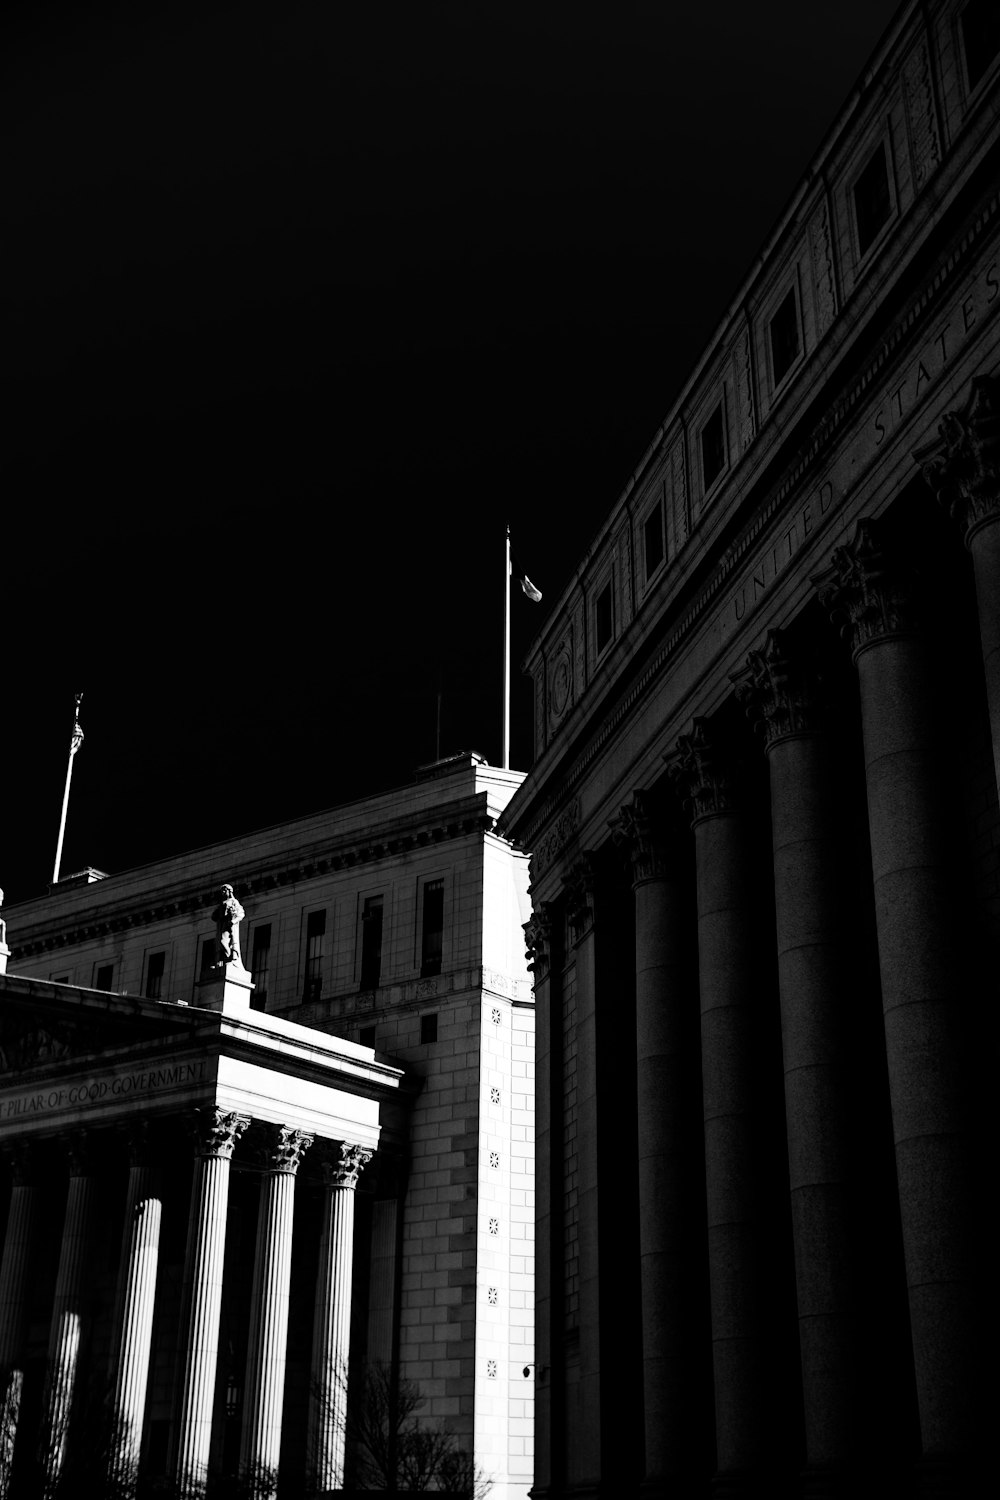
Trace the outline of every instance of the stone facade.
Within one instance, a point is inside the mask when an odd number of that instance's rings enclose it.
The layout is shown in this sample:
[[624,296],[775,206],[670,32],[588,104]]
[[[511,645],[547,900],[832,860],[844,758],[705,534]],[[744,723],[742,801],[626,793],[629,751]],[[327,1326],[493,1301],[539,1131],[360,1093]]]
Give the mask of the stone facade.
[[[91,1332],[112,1369],[143,1369],[125,1388],[133,1443],[145,1469],[200,1475],[208,1468],[271,1467],[334,1488],[344,1477],[341,1360],[349,1349],[351,1402],[366,1368],[393,1368],[423,1396],[417,1419],[432,1428],[446,1422],[502,1500],[524,1498],[530,1481],[533,1378],[533,1004],[521,929],[529,914],[526,859],[495,833],[495,822],[522,777],[464,755],[425,769],[409,787],[109,878],[65,879],[43,898],[7,910],[11,953],[3,1013],[0,1110],[9,1074],[16,1097],[57,1092],[77,1045],[62,1041],[65,1027],[87,1017],[87,1047],[106,1048],[105,1017],[115,1012],[181,1027],[231,1028],[235,1050],[260,1040],[262,1072],[253,1087],[217,1096],[250,1124],[234,1135],[224,1167],[214,1149],[167,1170],[170,1197],[155,1197],[164,1141],[201,1100],[188,1088],[167,1099],[145,1064],[143,1085],[129,1053],[115,1065],[114,1096],[128,1122],[152,1125],[161,1154],[113,1188],[103,1171],[101,1192],[146,1223],[143,1204],[156,1198],[158,1272],[147,1245],[121,1252],[146,1269],[133,1294],[148,1346],[116,1357],[121,1315],[110,1289]],[[94,1122],[95,1104],[82,1096],[79,1110],[51,1119],[8,1110],[0,1116],[0,1144],[35,1140],[51,1156],[59,1138]],[[308,1069],[293,1058],[325,1055],[350,1078],[340,1103],[311,1099]],[[39,993],[62,1027],[28,1051],[12,1006]],[[219,965],[220,881],[233,886],[245,973],[234,963]],[[33,1380],[45,1362],[46,1300],[57,1285],[55,1265],[39,1292],[24,1354]],[[187,1042],[181,1060],[210,1088],[231,1088],[233,1062],[210,1060],[207,1043]],[[296,1080],[285,1089],[299,1114],[262,1113],[254,1089],[267,1090],[271,1069]],[[60,1185],[45,1210],[53,1227],[63,1213],[68,1237],[74,1195]],[[109,1116],[98,1153],[105,1165],[121,1157]],[[336,1154],[364,1148],[346,1177]],[[355,1095],[371,1100],[362,1130],[355,1119]],[[182,1230],[185,1195],[193,1206],[187,1249]],[[7,1217],[19,1246],[16,1193]]]
[[500,825],[532,858],[531,948],[537,1010],[536,1496],[969,1495],[993,1426],[979,1361],[994,1339],[988,1290],[991,1001],[1000,926],[998,594],[1000,539],[1000,58],[992,8],[978,0],[904,5],[719,329],[553,611],[525,666],[535,682],[537,760]]

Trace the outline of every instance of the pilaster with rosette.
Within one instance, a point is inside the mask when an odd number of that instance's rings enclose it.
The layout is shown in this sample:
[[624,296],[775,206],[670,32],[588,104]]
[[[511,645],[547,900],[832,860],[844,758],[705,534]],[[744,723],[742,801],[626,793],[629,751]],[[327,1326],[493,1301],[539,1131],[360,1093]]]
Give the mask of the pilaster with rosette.
[[852,542],[833,550],[830,567],[811,578],[821,603],[850,644],[854,658],[869,647],[887,640],[912,635],[916,627],[914,578],[911,570],[899,564],[886,546],[883,525],[872,517],[858,520]]
[[217,1105],[207,1109],[197,1111],[197,1116],[192,1126],[195,1155],[203,1157],[216,1157],[231,1161],[236,1144],[250,1124],[250,1117],[234,1111],[225,1111]]
[[633,887],[649,881],[665,879],[667,872],[667,851],[662,833],[651,811],[648,793],[637,791],[621,809],[619,815],[610,825],[615,843],[625,852],[631,863]]
[[739,764],[720,742],[705,718],[694,718],[691,732],[679,737],[675,750],[664,757],[671,780],[691,818],[692,825],[707,817],[723,815],[733,811],[739,803]]
[[534,976],[536,984],[543,981],[548,974],[550,965],[552,924],[551,907],[549,903],[542,903],[533,913],[531,919],[522,926],[525,936],[525,949],[528,961],[527,967]]
[[360,1173],[371,1159],[374,1153],[372,1149],[359,1144],[345,1141],[335,1144],[334,1153],[326,1158],[323,1163],[324,1178],[328,1186],[350,1188],[356,1188]]
[[566,911],[573,943],[577,944],[592,931],[594,924],[594,912],[595,872],[593,856],[588,853],[581,856],[570,869],[566,881]]
[[749,652],[745,668],[730,674],[738,700],[744,707],[749,718],[762,730],[767,751],[784,739],[814,733],[822,727],[823,711],[820,675],[811,664],[789,647],[785,631],[769,630],[762,648]]
[[969,398],[963,409],[945,413],[939,424],[937,439],[914,452],[914,457],[934,495],[961,529],[967,548],[977,530],[1000,519],[1000,380],[990,377],[978,377],[973,380]]

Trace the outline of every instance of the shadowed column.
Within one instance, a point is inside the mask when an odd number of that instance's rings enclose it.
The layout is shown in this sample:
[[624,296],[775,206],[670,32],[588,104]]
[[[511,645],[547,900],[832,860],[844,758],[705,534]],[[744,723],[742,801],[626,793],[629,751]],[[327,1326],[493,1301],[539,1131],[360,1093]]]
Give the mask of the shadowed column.
[[9,1494],[23,1387],[23,1349],[26,1315],[26,1295],[31,1266],[31,1246],[35,1215],[37,1190],[32,1175],[33,1164],[29,1144],[21,1142],[4,1146],[4,1151],[13,1179],[2,1261],[0,1265],[0,1379],[3,1383],[0,1435],[0,1500],[5,1500]]
[[807,665],[791,660],[781,632],[769,632],[764,649],[750,653],[745,671],[734,675],[738,697],[763,730],[770,775],[776,926],[790,1188],[807,1464],[802,1493],[815,1496],[842,1494],[860,1442],[857,1391],[859,1351],[855,1312],[859,1247],[851,1217],[849,1028],[851,984],[851,954],[843,900],[836,788],[837,768],[828,734],[822,732],[819,684]]
[[1000,380],[982,376],[973,381],[969,400],[962,410],[944,414],[936,441],[917,451],[914,455],[935,495],[959,527],[973,561],[996,780],[1000,790]]
[[195,1128],[195,1156],[184,1279],[186,1311],[181,1323],[182,1379],[178,1435],[177,1480],[182,1496],[196,1496],[206,1482],[210,1449],[216,1372],[231,1159],[238,1140],[249,1124],[249,1117],[214,1106],[200,1113]]
[[324,1201],[313,1332],[312,1369],[308,1447],[312,1485],[320,1492],[343,1486],[350,1344],[355,1194],[359,1174],[374,1154],[370,1148],[345,1141],[338,1146],[339,1159],[324,1162]]
[[691,816],[696,848],[697,911],[707,1225],[715,1398],[717,1470],[712,1482],[713,1496],[741,1496],[751,1489],[766,1457],[765,1404],[767,1369],[763,1321],[761,1225],[757,1205],[760,1187],[754,1116],[757,1089],[755,1036],[758,980],[754,938],[754,914],[750,832],[735,788],[733,763],[713,738],[706,720],[695,719],[692,732],[681,737],[666,766]]
[[86,1276],[94,1211],[94,1179],[85,1141],[81,1139],[68,1144],[69,1176],[60,1257],[56,1279],[48,1352],[48,1373],[43,1420],[41,1454],[44,1471],[44,1494],[49,1495],[55,1492],[66,1454],[71,1412],[85,1330],[85,1308],[89,1298]]
[[139,1126],[129,1130],[129,1170],[117,1304],[112,1350],[111,1373],[114,1384],[112,1450],[109,1474],[122,1492],[133,1493],[137,1482],[150,1359],[162,1213],[159,1174],[153,1164],[146,1128]]
[[913,619],[910,582],[891,564],[878,522],[861,520],[850,545],[835,549],[831,567],[814,579],[821,599],[850,640],[859,673],[882,996],[899,1196],[924,1463],[922,1483],[941,1485],[940,1494],[960,1494],[960,1479],[948,1477],[974,1441],[972,1350],[974,1315],[971,1275],[972,1230],[969,1220],[972,1201],[961,1027],[963,987],[947,848],[947,817],[943,770],[936,751],[934,681]]
[[270,1126],[271,1143],[261,1184],[249,1328],[240,1465],[253,1496],[268,1497],[274,1494],[280,1455],[292,1248],[295,1175],[305,1152],[312,1143],[313,1135],[285,1126]]
[[687,1185],[691,1149],[700,1150],[700,1120],[687,1118],[685,1077],[699,1060],[686,1047],[685,1009],[696,1002],[687,987],[683,956],[684,908],[679,878],[668,860],[662,836],[653,826],[647,795],[635,793],[612,827],[616,841],[624,847],[631,861],[635,909],[636,1040],[639,1212],[645,1450],[644,1496],[665,1496],[690,1461],[693,1380],[689,1345],[685,1330],[692,1291],[689,1273],[691,1226]]
[[555,1382],[552,1318],[554,1313],[552,1260],[553,1248],[553,1162],[552,1077],[553,1055],[552,988],[550,972],[552,925],[551,912],[546,905],[536,912],[524,928],[529,970],[532,974],[536,1019],[535,1087],[536,1144],[535,1148],[536,1230],[535,1257],[535,1319],[534,1494],[541,1500],[553,1491],[553,1456],[558,1445],[552,1426],[557,1417],[553,1401]]

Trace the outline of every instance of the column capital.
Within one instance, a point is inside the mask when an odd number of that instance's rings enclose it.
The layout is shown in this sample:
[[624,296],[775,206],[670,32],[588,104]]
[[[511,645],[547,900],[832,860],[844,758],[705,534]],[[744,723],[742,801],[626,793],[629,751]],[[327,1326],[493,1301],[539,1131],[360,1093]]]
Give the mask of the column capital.
[[914,457],[937,500],[961,529],[967,547],[978,530],[1000,519],[1000,380],[982,375],[972,380],[970,395],[963,408],[945,413],[938,426],[938,438],[914,452]]
[[821,678],[815,668],[798,653],[789,648],[786,633],[781,630],[768,630],[763,647],[749,652],[745,667],[729,675],[738,699],[755,725],[762,730],[767,751],[784,739],[814,733],[822,726]]
[[536,983],[541,982],[548,974],[550,965],[552,920],[550,903],[542,903],[533,913],[531,919],[522,926],[525,936],[525,949],[528,960],[527,967],[534,976]]
[[857,522],[852,542],[834,549],[830,566],[811,578],[821,604],[849,642],[855,659],[867,648],[884,641],[911,635],[916,626],[912,572],[895,561],[886,547],[883,525],[875,518],[862,518]]
[[651,811],[649,794],[641,790],[634,792],[628,802],[621,807],[618,817],[610,822],[613,840],[626,854],[631,862],[633,887],[649,881],[664,879],[667,873],[667,852],[664,838]]
[[81,1177],[90,1175],[94,1167],[91,1137],[87,1131],[82,1130],[59,1137],[59,1143],[68,1165],[68,1176],[73,1177]]
[[15,1186],[27,1186],[33,1184],[36,1162],[31,1143],[25,1140],[16,1140],[3,1143],[2,1150]]
[[706,818],[731,813],[738,805],[738,763],[719,744],[706,718],[698,717],[693,720],[691,732],[679,736],[675,750],[664,756],[668,772],[676,791],[690,815],[692,826]]
[[250,1124],[250,1117],[234,1111],[227,1111],[218,1106],[196,1111],[196,1116],[192,1123],[192,1136],[196,1157],[216,1157],[230,1161],[238,1140]]
[[354,1189],[357,1185],[358,1179],[361,1172],[374,1155],[373,1149],[356,1143],[343,1141],[333,1144],[333,1155],[327,1157],[322,1163],[324,1181],[327,1186]]
[[581,855],[568,872],[565,883],[566,909],[574,944],[578,943],[593,930],[594,922],[595,867],[593,855],[588,852]]
[[270,1172],[296,1174],[306,1152],[315,1139],[314,1134],[286,1125],[263,1124],[257,1147],[261,1165]]

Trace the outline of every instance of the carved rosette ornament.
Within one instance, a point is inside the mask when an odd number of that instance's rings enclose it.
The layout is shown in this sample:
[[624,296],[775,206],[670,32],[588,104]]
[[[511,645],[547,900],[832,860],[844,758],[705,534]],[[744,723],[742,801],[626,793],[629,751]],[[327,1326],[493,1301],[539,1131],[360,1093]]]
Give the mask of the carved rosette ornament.
[[651,815],[648,794],[638,790],[621,809],[618,817],[610,825],[615,843],[626,853],[631,862],[634,887],[649,881],[665,879],[667,871],[667,860],[665,844]]
[[579,942],[590,933],[594,924],[594,903],[595,875],[593,857],[589,854],[584,854],[573,864],[566,881],[566,911],[574,944]]
[[372,1149],[359,1144],[343,1141],[337,1146],[338,1156],[332,1159],[328,1158],[323,1164],[324,1178],[328,1186],[355,1189],[360,1174],[374,1154]]
[[669,775],[685,808],[689,813],[693,826],[703,819],[732,812],[738,804],[738,766],[733,757],[723,752],[706,719],[698,717],[694,719],[691,732],[678,738],[676,749],[664,757]]
[[850,644],[854,658],[871,645],[912,634],[916,624],[912,573],[896,565],[885,550],[883,526],[871,517],[858,520],[852,542],[834,550],[830,567],[811,578],[821,603]]
[[215,1106],[205,1110],[199,1110],[192,1130],[196,1156],[220,1158],[231,1161],[236,1144],[250,1123],[250,1117]]
[[771,629],[767,634],[763,648],[749,652],[745,668],[730,675],[738,700],[744,707],[750,720],[763,731],[767,751],[786,738],[814,733],[821,727],[822,709],[819,674],[787,647],[785,632]]
[[935,496],[962,531],[967,548],[978,530],[1000,518],[1000,380],[988,376],[973,379],[970,397],[962,410],[945,413],[938,427],[938,439],[915,452],[914,457]]
[[534,910],[531,919],[522,926],[525,936],[525,949],[528,961],[527,966],[529,970],[535,977],[535,982],[540,982],[548,973],[550,964],[552,919],[550,905],[544,902],[538,909]]

